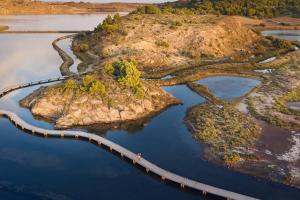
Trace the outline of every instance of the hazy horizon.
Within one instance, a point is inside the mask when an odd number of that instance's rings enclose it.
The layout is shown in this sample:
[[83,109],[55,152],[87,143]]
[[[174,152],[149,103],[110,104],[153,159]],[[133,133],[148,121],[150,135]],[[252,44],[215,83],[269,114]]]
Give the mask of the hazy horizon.
[[85,2],[102,3],[119,2],[134,3],[159,3],[175,1],[177,0],[41,0],[39,1],[58,2],[68,2],[72,1],[77,2]]

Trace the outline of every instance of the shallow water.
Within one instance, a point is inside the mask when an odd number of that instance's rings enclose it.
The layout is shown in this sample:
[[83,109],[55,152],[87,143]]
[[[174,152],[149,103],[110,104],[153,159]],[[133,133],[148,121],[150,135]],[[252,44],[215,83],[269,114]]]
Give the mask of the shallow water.
[[269,31],[264,31],[263,30],[262,35],[267,36],[274,36],[279,38],[288,40],[293,41],[300,41],[300,30],[271,30]]
[[[180,190],[178,186],[174,186],[162,183],[159,179],[150,176],[107,151],[82,141],[38,138],[27,134],[17,129],[6,119],[0,118],[0,199],[94,199],[98,198],[111,199],[206,199],[200,194]],[[188,108],[205,100],[190,90],[184,85],[163,88],[183,101],[183,105],[174,106],[155,117],[143,127],[134,131],[116,130],[99,134],[135,152],[141,152],[145,158],[166,169],[184,176],[212,185],[260,198],[267,199],[300,199],[300,194],[299,190],[279,184],[262,180],[235,172],[223,167],[202,160],[202,145],[194,139],[183,123],[183,119]],[[62,62],[58,54],[52,49],[51,42],[61,35],[57,34],[43,35],[0,35],[1,44],[0,49],[0,72],[1,76],[0,83],[1,88],[12,84],[59,76],[59,66]],[[18,101],[38,87],[38,86],[13,92],[0,100],[0,108],[14,111],[26,121],[41,127],[53,128],[52,124],[36,119],[31,115],[29,110],[18,107]],[[244,79],[238,79],[232,85],[230,81],[223,82],[222,89],[229,93],[221,96],[228,99],[234,98],[249,90],[249,84],[244,84]],[[94,15],[89,21],[91,25],[96,24]],[[67,24],[68,19],[64,16],[59,20]],[[237,87],[239,92],[233,89]]]
[[58,42],[58,46],[61,48],[73,59],[74,63],[71,67],[70,65],[70,71],[76,73],[78,73],[78,69],[77,68],[78,64],[82,63],[81,62],[80,59],[79,59],[74,55],[72,50],[71,47],[72,43],[72,39],[71,38],[67,38],[67,39],[62,40]]
[[223,76],[212,76],[214,77],[210,77],[202,79],[195,82],[206,86],[212,91],[212,92],[216,97],[227,100],[232,100],[236,98],[240,97],[244,95],[256,86],[260,84],[260,81],[253,79],[241,77]]
[[[6,22],[0,22],[1,25],[9,26],[9,30],[16,30],[14,31],[23,30],[72,30],[76,31],[85,30],[93,30],[99,23],[105,19],[108,14],[113,15],[115,13],[97,13],[99,14],[79,15],[43,15],[37,16],[33,15],[19,16],[1,16],[0,14],[0,19],[6,19]],[[127,13],[121,13],[122,16]]]
[[287,103],[287,106],[291,109],[297,111],[299,111],[300,113],[300,102],[291,102]]

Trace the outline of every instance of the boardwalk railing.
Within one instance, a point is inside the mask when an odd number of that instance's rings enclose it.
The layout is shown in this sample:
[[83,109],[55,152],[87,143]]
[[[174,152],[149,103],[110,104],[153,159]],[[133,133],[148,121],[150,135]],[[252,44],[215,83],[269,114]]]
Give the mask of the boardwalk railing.
[[[123,147],[98,135],[80,131],[71,131],[53,130],[49,130],[37,127],[29,124],[21,119],[19,116],[12,112],[4,110],[0,110],[0,115],[9,119],[16,126],[25,131],[28,131],[34,134],[39,135],[46,137],[62,137],[75,138],[86,139],[99,145],[102,145],[108,148],[110,151],[119,153],[121,157],[124,157],[132,161],[132,163],[140,166],[144,168],[146,172],[150,172],[159,176],[163,180],[167,180],[178,184],[182,188],[190,188],[201,192],[205,195],[206,194],[211,194],[229,199],[236,200],[256,200],[256,198],[251,197],[233,192],[215,187],[195,181],[165,170],[143,158],[138,154],[134,153]],[[71,76],[66,76],[57,78],[32,82],[26,84],[22,84],[13,86],[6,89],[1,90],[0,97],[2,97],[12,91],[26,87],[42,84],[54,82],[64,80]]]

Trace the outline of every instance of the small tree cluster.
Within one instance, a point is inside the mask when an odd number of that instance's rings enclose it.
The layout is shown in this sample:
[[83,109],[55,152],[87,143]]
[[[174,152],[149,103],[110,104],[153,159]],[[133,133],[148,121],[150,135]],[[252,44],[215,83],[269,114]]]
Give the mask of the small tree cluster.
[[269,18],[276,17],[282,15],[290,15],[299,16],[300,10],[300,0],[251,0],[253,1],[245,0],[191,0],[189,1],[179,1],[175,3],[168,3],[161,7],[161,11],[164,13],[187,14],[212,14],[235,15],[239,15],[252,17],[265,18]]
[[86,75],[83,79],[81,84],[80,89],[82,92],[88,92],[92,94],[103,96],[105,96],[107,92],[106,89],[105,85],[100,81],[95,78],[95,77],[90,75]]
[[140,97],[144,97],[145,93],[143,89],[140,84],[140,79],[141,73],[137,68],[137,64],[135,60],[121,60],[123,61],[116,62],[112,64],[105,64],[104,69],[105,73],[116,76],[118,81],[120,84],[125,86],[131,88],[136,96]]
[[140,85],[140,78],[141,74],[139,70],[138,70],[136,66],[136,62],[133,60],[130,61],[124,60],[123,61],[117,62],[113,64],[115,70],[114,73],[118,78],[118,81],[119,83],[128,87],[134,88]]
[[102,31],[102,32],[110,34],[111,33],[115,32],[119,29],[120,21],[120,16],[117,12],[117,14],[115,14],[113,18],[109,14],[107,17],[102,23],[97,26],[96,31]]
[[152,5],[148,5],[140,7],[135,11],[132,13],[136,14],[160,14],[161,12],[160,8],[158,6]]

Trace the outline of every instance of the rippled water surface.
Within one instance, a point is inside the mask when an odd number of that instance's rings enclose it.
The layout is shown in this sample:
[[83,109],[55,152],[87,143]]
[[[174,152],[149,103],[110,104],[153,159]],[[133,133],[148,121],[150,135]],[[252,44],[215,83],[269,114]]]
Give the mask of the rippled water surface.
[[[105,150],[83,141],[55,139],[45,139],[29,135],[17,129],[6,119],[0,117],[0,199],[26,200],[41,199],[69,200],[94,199],[128,199],[132,200],[149,199],[205,199],[201,194],[178,189],[180,187],[161,182],[158,178],[150,176],[143,171]],[[145,158],[166,169],[202,182],[259,198],[268,199],[300,199],[299,190],[293,188],[234,172],[224,167],[208,163],[202,159],[203,146],[193,139],[183,122],[187,109],[192,106],[204,102],[204,99],[190,90],[184,85],[163,88],[182,101],[183,105],[173,106],[149,121],[145,126],[136,127],[130,131],[120,130],[109,131],[105,133],[98,131],[101,135],[135,152],[141,152]],[[51,42],[63,34],[45,34],[9,35],[1,34],[0,39],[0,84],[1,88],[14,84],[59,76],[59,66],[62,62],[58,54],[52,49]],[[48,29],[48,27],[60,29],[64,24],[66,29],[92,29],[105,15],[95,16],[56,16],[54,21],[43,16],[34,16],[39,23],[29,28],[40,29]],[[34,118],[29,111],[18,106],[18,101],[39,87],[38,86],[13,92],[0,100],[0,108],[14,111],[26,121],[41,127],[52,128],[52,124]],[[231,80],[224,79],[221,86],[213,82],[207,84],[212,84],[216,91],[226,90],[226,95],[221,95],[222,98],[228,98],[237,97],[250,89],[248,82],[243,79],[235,80],[233,85]],[[20,16],[15,29],[27,28],[28,23],[27,18]],[[62,48],[67,49],[69,45],[68,41],[59,43]],[[92,129],[97,133],[97,127]],[[251,86],[253,80],[249,80]],[[8,18],[16,18],[12,16]]]

